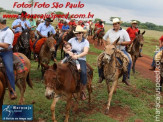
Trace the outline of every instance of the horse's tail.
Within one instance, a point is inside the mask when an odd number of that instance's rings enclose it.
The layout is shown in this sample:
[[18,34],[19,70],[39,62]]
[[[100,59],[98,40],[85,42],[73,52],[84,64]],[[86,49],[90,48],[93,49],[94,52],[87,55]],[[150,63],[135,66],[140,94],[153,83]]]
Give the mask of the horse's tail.
[[28,86],[29,84],[29,87],[33,88],[33,84],[30,78],[29,72],[26,79]]

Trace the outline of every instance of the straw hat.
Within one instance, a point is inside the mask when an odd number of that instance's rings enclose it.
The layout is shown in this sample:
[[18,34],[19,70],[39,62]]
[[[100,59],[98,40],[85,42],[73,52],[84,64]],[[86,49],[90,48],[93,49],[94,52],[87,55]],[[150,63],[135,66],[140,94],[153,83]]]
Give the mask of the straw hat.
[[130,23],[132,24],[136,24],[139,23],[135,20],[134,20]]
[[77,25],[75,30],[74,33],[75,33],[84,32],[82,33],[88,32],[84,29],[83,28],[83,27],[79,25]]
[[114,18],[112,21],[113,25],[115,23],[122,23],[122,21],[118,18]]

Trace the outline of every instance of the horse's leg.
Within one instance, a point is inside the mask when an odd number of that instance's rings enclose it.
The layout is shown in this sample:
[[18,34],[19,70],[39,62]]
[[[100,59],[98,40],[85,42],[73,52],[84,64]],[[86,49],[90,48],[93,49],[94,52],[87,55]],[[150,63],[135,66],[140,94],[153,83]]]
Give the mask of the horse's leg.
[[109,95],[107,107],[105,111],[105,114],[108,114],[109,112],[110,105],[113,93],[116,86],[117,86],[118,78],[113,82],[110,92],[109,91]]
[[3,102],[4,96],[4,88],[2,82],[0,80],[0,114],[2,111],[1,112],[2,109]]
[[88,103],[90,107],[91,100],[91,98],[92,88],[91,83],[88,83],[87,86],[87,88],[89,96]]
[[135,66],[137,58],[138,57],[134,56],[133,65],[132,70],[133,68],[133,72],[135,75]]
[[19,103],[22,105],[24,104],[24,95],[26,88],[26,78],[24,73],[24,77],[21,79],[20,80],[22,89]]
[[55,108],[56,104],[59,99],[59,97],[56,97],[59,95],[55,94],[53,101],[51,105],[51,109],[52,119],[53,122],[57,122],[55,116]]
[[69,116],[70,107],[71,107],[72,94],[68,94],[67,99],[66,109],[66,113],[64,122],[68,122]]

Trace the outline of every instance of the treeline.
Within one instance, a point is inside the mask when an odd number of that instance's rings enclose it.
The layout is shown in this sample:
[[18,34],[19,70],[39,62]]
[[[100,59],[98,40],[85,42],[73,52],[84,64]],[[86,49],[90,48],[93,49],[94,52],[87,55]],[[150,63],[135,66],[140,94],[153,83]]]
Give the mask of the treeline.
[[[138,25],[139,28],[142,29],[147,29],[152,30],[163,31],[163,26],[157,25],[153,23],[149,22],[143,23],[139,22]],[[121,25],[125,27],[127,27],[131,26],[131,23],[127,22],[123,22]]]
[[18,14],[21,13],[16,11],[10,10],[5,10],[5,9],[0,7],[0,12],[3,12],[11,14]]

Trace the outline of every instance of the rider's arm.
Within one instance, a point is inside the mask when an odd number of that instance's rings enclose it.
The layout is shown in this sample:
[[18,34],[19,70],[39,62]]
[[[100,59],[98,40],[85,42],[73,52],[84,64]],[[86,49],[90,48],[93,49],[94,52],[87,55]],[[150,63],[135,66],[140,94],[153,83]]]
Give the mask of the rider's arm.
[[123,36],[124,40],[123,42],[118,42],[118,45],[127,46],[125,45],[130,45],[131,41],[128,33],[125,29]]
[[4,48],[8,48],[9,46],[9,44],[7,43],[0,43],[0,47]]
[[40,37],[45,38],[47,37],[45,36],[43,36],[38,30],[37,33]]
[[109,34],[109,31],[107,31],[103,38],[104,47],[105,46],[110,44]]
[[84,47],[84,50],[81,54],[77,55],[77,58],[79,58],[87,55],[89,50],[89,48],[88,47]]

